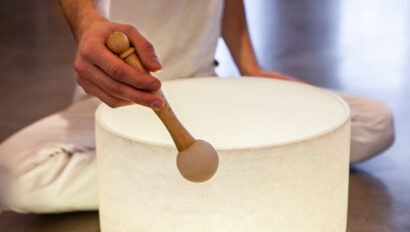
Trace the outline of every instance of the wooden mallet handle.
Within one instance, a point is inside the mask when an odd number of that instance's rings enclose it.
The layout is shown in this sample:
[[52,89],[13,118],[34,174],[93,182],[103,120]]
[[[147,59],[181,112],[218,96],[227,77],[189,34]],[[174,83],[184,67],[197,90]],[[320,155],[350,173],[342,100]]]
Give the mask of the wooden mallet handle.
[[[192,145],[196,141],[193,137],[184,127],[178,119],[171,108],[164,95],[161,89],[153,93],[162,97],[165,103],[163,107],[159,110],[153,110],[166,127],[170,134],[178,150],[178,151],[182,151]],[[130,43],[126,35],[120,32],[114,32],[110,34],[106,41],[107,46],[113,53],[117,55],[127,63],[136,69],[140,71],[145,73],[149,73],[145,68],[138,57],[136,53],[134,48],[130,46]]]

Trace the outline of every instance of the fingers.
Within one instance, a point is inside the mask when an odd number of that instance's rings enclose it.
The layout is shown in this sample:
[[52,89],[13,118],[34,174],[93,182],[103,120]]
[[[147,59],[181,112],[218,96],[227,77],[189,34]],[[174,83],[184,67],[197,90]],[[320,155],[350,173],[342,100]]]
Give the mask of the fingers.
[[147,73],[137,70],[112,53],[105,45],[105,40],[109,34],[115,31],[120,31],[127,35],[129,39],[136,49],[142,63],[147,70],[152,71],[157,71],[163,68],[158,59],[152,46],[133,26],[108,22],[89,27],[87,33],[84,33],[79,44],[78,51],[74,67],[77,73],[77,82],[83,87],[86,92],[99,98],[110,106],[116,107],[128,104],[135,103],[157,109],[163,108],[164,102],[162,98],[151,93],[160,89],[161,83],[158,79]]
[[[143,91],[132,87],[124,83],[111,78],[105,73],[96,67],[89,63],[85,62],[80,62],[84,67],[78,70],[78,64],[76,70],[78,74],[77,80],[82,87],[91,94],[96,96],[106,103],[111,106],[112,99],[108,98],[107,102],[105,101],[108,97],[104,96],[108,94],[111,98],[118,99],[123,101],[136,103],[156,109],[160,109],[164,104],[163,99],[159,97],[150,92]],[[96,91],[99,95],[97,95],[92,91]],[[98,89],[94,88],[97,87]]]
[[143,73],[138,71],[110,52],[104,45],[100,44],[95,44],[89,49],[83,49],[82,57],[89,62],[97,66],[107,74],[114,79],[121,82],[142,90],[149,91],[155,91],[160,89],[161,85],[160,81],[154,77],[146,73]]
[[284,80],[298,82],[307,84],[307,82],[301,80],[293,77],[282,74],[277,72],[272,72],[273,71],[269,72],[265,72],[260,76],[265,77],[269,77]]
[[131,28],[128,28],[126,32],[125,32],[128,37],[128,38],[135,48],[138,55],[145,68],[149,71],[154,72],[158,72],[162,70],[162,65],[159,60],[159,59],[156,54],[155,50],[152,44],[141,35],[134,27],[129,27]]
[[91,82],[85,78],[81,78],[80,76],[77,76],[77,81],[80,86],[84,89],[87,94],[92,95],[98,98],[103,102],[112,108],[115,108],[123,106],[132,104],[132,102],[129,102],[119,98],[114,97],[109,94]]
[[298,82],[306,84],[308,83],[304,81],[293,77],[281,74],[280,74],[284,80],[295,81],[293,82]]

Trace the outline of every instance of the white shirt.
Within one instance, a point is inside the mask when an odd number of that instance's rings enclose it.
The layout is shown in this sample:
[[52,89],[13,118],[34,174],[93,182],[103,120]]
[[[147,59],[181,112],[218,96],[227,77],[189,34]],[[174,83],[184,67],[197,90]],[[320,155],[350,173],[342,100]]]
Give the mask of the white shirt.
[[215,75],[214,68],[214,57],[218,39],[220,35],[223,6],[223,0],[111,0],[111,4],[107,7],[111,21],[134,25],[145,38],[152,43],[161,62],[164,66],[163,72],[156,74],[159,79],[166,80],[198,76],[206,76]]

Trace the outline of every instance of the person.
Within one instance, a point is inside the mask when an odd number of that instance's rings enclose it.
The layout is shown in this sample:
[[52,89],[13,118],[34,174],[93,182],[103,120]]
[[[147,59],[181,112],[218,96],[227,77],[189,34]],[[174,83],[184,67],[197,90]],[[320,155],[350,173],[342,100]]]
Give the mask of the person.
[[[40,213],[98,209],[93,120],[93,113],[99,103],[103,102],[113,108],[137,103],[157,110],[164,104],[163,99],[151,93],[161,87],[161,80],[215,75],[214,55],[219,35],[224,39],[241,75],[274,78],[292,81],[298,80],[279,73],[265,70],[259,66],[252,47],[247,26],[243,1],[234,0],[155,0],[116,0],[111,2],[92,0],[60,0],[60,4],[73,33],[78,49],[74,64],[77,82],[88,95],[77,94],[77,101],[65,110],[47,117],[14,134],[0,145],[0,207],[19,212],[33,212]],[[338,93],[350,105],[352,130],[351,143],[351,162],[360,162],[376,155],[390,146],[394,139],[393,117],[391,111],[383,104],[374,100],[342,93]],[[140,72],[132,68],[108,50],[104,43],[108,35],[115,31],[120,31],[128,36],[144,66],[151,72],[159,72],[155,76]],[[105,16],[109,11],[110,20]]]

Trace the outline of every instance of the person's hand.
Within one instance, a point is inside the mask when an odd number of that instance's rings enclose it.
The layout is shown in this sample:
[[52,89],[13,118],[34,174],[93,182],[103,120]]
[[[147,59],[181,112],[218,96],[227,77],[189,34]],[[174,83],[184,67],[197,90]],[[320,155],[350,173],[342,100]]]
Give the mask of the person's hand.
[[111,52],[105,45],[105,40],[112,32],[117,31],[124,33],[128,37],[145,68],[149,71],[156,72],[161,70],[162,66],[151,44],[132,26],[123,24],[113,23],[104,19],[87,26],[78,37],[78,48],[76,58],[74,64],[74,68],[77,74],[76,79],[79,85],[84,89],[87,94],[95,96],[108,105],[113,108],[127,105],[135,103],[150,107],[155,109],[159,109],[163,106],[164,102],[162,98],[153,94],[153,91],[159,90],[161,86],[160,81],[151,75],[136,70]]
[[306,83],[306,82],[293,77],[282,74],[277,72],[271,71],[266,71],[260,68],[258,68],[246,74],[248,76],[262,77],[269,78],[279,79],[282,80],[293,81],[297,82]]

